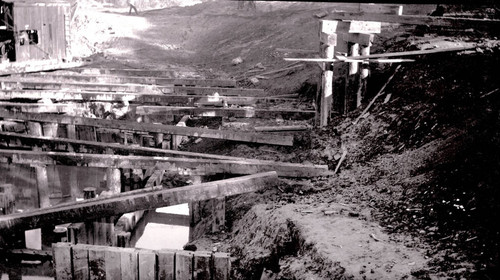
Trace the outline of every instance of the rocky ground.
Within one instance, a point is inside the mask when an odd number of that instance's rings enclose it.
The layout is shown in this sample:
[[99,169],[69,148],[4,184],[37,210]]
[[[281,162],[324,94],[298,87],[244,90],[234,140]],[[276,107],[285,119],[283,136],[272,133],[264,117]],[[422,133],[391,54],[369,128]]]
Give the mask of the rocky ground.
[[[204,140],[200,143],[185,145],[184,149],[236,156],[304,163],[325,164],[334,170],[344,150],[348,153],[337,176],[300,181],[283,179],[278,188],[228,199],[228,232],[215,236],[206,236],[194,242],[199,248],[229,251],[234,257],[235,279],[260,279],[263,273],[270,279],[461,279],[495,279],[499,277],[500,232],[495,225],[498,220],[500,194],[498,189],[500,145],[499,128],[499,50],[495,34],[473,30],[456,31],[384,25],[384,31],[376,38],[372,53],[421,49],[439,46],[461,46],[472,43],[484,43],[484,47],[461,53],[446,53],[417,57],[416,62],[403,65],[373,108],[355,126],[352,121],[360,115],[360,109],[336,118],[331,126],[298,137],[294,148],[263,147]],[[238,79],[242,86],[264,88],[271,95],[299,93],[303,104],[312,104],[320,71],[316,64],[307,64],[300,70],[286,72],[251,84],[247,72],[261,66],[268,71],[289,65],[282,57],[308,55],[283,52],[280,48],[314,50],[318,48],[317,32],[318,20],[314,15],[334,8],[334,4],[257,2],[257,11],[237,10],[237,2],[207,2],[189,7],[176,7],[159,10],[140,11],[139,16],[130,16],[122,9],[88,7],[80,10],[74,22],[76,34],[88,34],[89,30],[97,35],[78,42],[74,54],[91,55],[94,65],[109,67],[166,68],[176,67],[203,77],[230,77]],[[368,101],[393,72],[394,66],[373,65]],[[232,59],[242,58],[242,63],[233,66]]]

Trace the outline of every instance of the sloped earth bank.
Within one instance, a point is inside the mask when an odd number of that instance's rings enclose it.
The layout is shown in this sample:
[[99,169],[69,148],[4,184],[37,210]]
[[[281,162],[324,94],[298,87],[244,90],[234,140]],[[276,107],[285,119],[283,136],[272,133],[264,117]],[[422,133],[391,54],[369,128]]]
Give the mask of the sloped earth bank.
[[[499,95],[499,50],[494,41],[488,47],[466,53],[449,53],[417,57],[417,62],[404,65],[386,89],[385,94],[356,126],[351,123],[361,112],[355,111],[346,116],[337,116],[329,128],[313,130],[292,148],[248,145],[206,140],[185,145],[184,149],[244,157],[321,164],[334,168],[342,151],[347,149],[347,157],[336,177],[302,180],[282,180],[279,187],[227,199],[227,233],[197,239],[194,243],[201,249],[217,249],[231,252],[234,257],[235,279],[259,279],[265,267],[268,278],[289,279],[498,279],[500,233],[497,226],[500,211],[498,182],[500,178]],[[93,57],[95,64],[110,67],[164,68],[175,67],[194,71],[204,77],[239,77],[260,62],[270,71],[286,65],[276,48],[317,49],[317,20],[313,15],[321,11],[335,9],[335,4],[281,3],[257,3],[257,12],[237,10],[235,2],[210,2],[190,7],[141,12],[140,17],[98,12],[104,36],[94,46],[104,52]],[[436,30],[423,34],[413,28],[384,25],[384,32],[376,37],[373,52],[413,50],[423,46],[460,46],[467,42],[481,42],[494,36],[472,30],[465,33]],[[265,88],[270,95],[300,92],[304,102],[312,102],[320,69],[313,63],[298,71],[262,81],[256,87]],[[373,64],[369,95],[374,95],[392,72],[393,66]],[[119,32],[121,21],[147,22],[144,28],[132,25],[127,34]],[[240,56],[244,62],[233,67],[231,60]],[[120,19],[106,21],[106,16]],[[78,28],[85,30],[85,23]]]

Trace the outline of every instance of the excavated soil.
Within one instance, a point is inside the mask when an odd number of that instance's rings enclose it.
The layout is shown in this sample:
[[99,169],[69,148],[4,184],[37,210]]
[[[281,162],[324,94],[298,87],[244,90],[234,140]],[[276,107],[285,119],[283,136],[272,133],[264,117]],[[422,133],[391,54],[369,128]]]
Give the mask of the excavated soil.
[[[335,116],[331,126],[298,136],[294,148],[249,145],[205,140],[187,143],[183,149],[243,157],[305,163],[326,164],[334,170],[343,151],[348,152],[336,176],[303,180],[282,179],[278,187],[260,192],[228,198],[227,215],[227,233],[201,237],[193,242],[200,249],[229,251],[233,257],[234,279],[263,279],[494,279],[500,278],[499,265],[500,233],[497,226],[500,194],[498,187],[500,149],[499,78],[499,49],[495,37],[487,32],[472,30],[463,31],[383,25],[383,33],[376,36],[372,53],[409,50],[447,46],[453,47],[486,42],[488,46],[461,53],[445,53],[416,57],[416,62],[403,65],[374,106],[355,126],[352,122],[362,111],[357,110],[345,116]],[[334,10],[335,4],[257,2],[257,11],[237,10],[237,2],[208,2],[190,7],[179,7],[141,12],[140,16],[130,16],[118,9],[84,9],[75,21],[76,31],[85,35],[90,30],[101,37],[79,43],[81,54],[94,53],[92,59],[95,66],[165,69],[175,67],[192,76],[234,78],[243,86],[262,88],[270,95],[300,93],[303,104],[312,104],[320,72],[317,64],[307,64],[300,70],[285,72],[253,84],[248,81],[248,71],[259,65],[270,71],[289,65],[282,57],[309,55],[277,51],[281,48],[318,50],[316,13]],[[372,65],[368,101],[392,73],[394,65]],[[239,56],[243,63],[234,66],[231,61]]]

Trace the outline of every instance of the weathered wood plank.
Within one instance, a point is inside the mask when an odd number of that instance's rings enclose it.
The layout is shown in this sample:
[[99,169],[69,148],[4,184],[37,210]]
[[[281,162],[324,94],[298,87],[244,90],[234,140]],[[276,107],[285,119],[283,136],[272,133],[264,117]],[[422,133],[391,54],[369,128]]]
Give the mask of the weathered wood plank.
[[55,269],[56,279],[60,280],[73,279],[72,272],[72,251],[71,247],[69,243],[54,243],[52,246],[53,253],[54,271]]
[[44,79],[47,81],[80,82],[93,83],[109,83],[120,84],[124,83],[139,84],[162,85],[179,85],[190,86],[213,87],[236,87],[236,81],[227,79],[213,79],[179,78],[164,78],[158,77],[136,76],[110,75],[77,75],[63,74],[56,72],[46,72],[48,73],[34,74],[20,74],[15,76],[32,79]]
[[62,165],[74,166],[81,165],[90,167],[113,168],[129,168],[134,169],[138,168],[142,169],[153,168],[172,171],[183,170],[191,175],[210,175],[222,173],[237,174],[251,174],[268,171],[276,171],[280,176],[289,177],[312,177],[329,175],[326,165],[307,165],[291,163],[258,161],[240,161],[201,159],[159,157],[133,156],[104,155],[96,154],[81,154],[61,152],[43,152],[12,150],[0,150],[0,162],[16,164],[29,164]]
[[460,28],[464,29],[471,28],[482,30],[497,30],[500,26],[500,21],[498,20],[479,19],[467,18],[440,17],[405,15],[389,15],[373,13],[367,13],[339,12],[327,16],[328,19],[335,20],[348,20],[371,21],[394,23],[413,25],[442,26],[440,27]]
[[85,74],[97,75],[101,74],[108,75],[115,75],[136,76],[143,76],[166,77],[176,77],[179,72],[179,69],[154,70],[138,69],[108,69],[100,68],[84,67],[76,68],[68,69],[68,71]]
[[156,270],[156,254],[154,251],[148,250],[138,250],[138,256],[139,280],[153,280],[157,279]]
[[[247,106],[259,104],[266,104],[272,102],[294,102],[298,100],[291,98],[257,96],[253,97],[243,96],[228,96],[220,95],[216,96],[208,95],[176,95],[114,92],[100,92],[78,91],[46,90],[4,90],[0,92],[0,100],[8,101],[17,99],[38,100],[45,98],[60,102],[63,101],[88,102],[92,101],[105,102],[119,102],[127,100],[131,104],[177,105],[214,106],[234,105]],[[10,104],[16,105],[16,103],[10,103]]]
[[254,127],[255,132],[256,131],[263,132],[280,132],[299,131],[305,131],[311,129],[311,127],[307,125],[291,125],[289,126],[262,126]]
[[119,279],[121,278],[121,250],[115,247],[108,247],[106,251],[105,252],[105,265],[106,279],[110,280]]
[[170,250],[160,250],[157,252],[158,256],[158,279],[161,280],[174,280],[175,274],[175,259],[176,251]]
[[238,131],[218,130],[197,128],[148,123],[140,123],[116,120],[109,120],[75,117],[56,115],[21,113],[13,113],[0,111],[0,118],[17,119],[27,121],[52,122],[63,124],[69,124],[118,129],[124,130],[139,131],[157,133],[164,133],[177,135],[192,136],[204,138],[209,138],[245,142],[276,145],[293,146],[293,136],[278,136],[272,135],[251,133]]
[[136,249],[130,248],[123,248],[120,250],[121,260],[121,275],[120,279],[125,280],[137,280],[138,278],[138,253]]
[[213,278],[215,279],[219,279],[223,280],[226,279],[230,279],[231,275],[231,266],[230,255],[226,253],[223,253],[217,252],[213,254]]
[[90,280],[105,280],[106,278],[105,255],[106,247],[98,246],[89,246],[88,248],[89,264]]
[[108,151],[112,151],[114,155],[131,155],[154,156],[184,157],[189,158],[201,158],[225,160],[258,161],[257,160],[238,157],[225,156],[219,155],[199,153],[144,147],[131,146],[113,143],[106,143],[91,141],[79,140],[64,138],[51,138],[43,136],[35,136],[24,134],[5,132],[0,132],[0,139],[4,141],[10,147],[14,147],[18,144],[29,147],[45,146],[50,150],[61,150],[65,145],[68,152],[92,153],[99,154],[104,154]]
[[255,89],[233,88],[225,88],[203,87],[192,87],[174,86],[173,93],[179,94],[180,93],[185,94],[200,95],[205,95],[209,94],[212,95],[217,92],[219,95],[236,96],[261,96],[265,95],[265,91],[262,89]]
[[90,276],[89,272],[88,259],[88,245],[78,244],[72,247],[73,253],[73,279],[78,280],[88,280]]
[[[381,33],[381,23],[374,21],[369,21],[362,19],[345,21],[331,20],[320,20],[320,33],[332,34],[337,33]],[[328,18],[333,18],[333,16],[329,16]]]
[[202,116],[225,117],[248,118],[254,118],[273,119],[281,116],[283,119],[298,120],[302,120],[314,118],[316,112],[312,110],[297,110],[269,109],[271,110],[263,109],[230,108],[220,108],[186,107],[176,107],[154,106],[138,106],[136,109],[136,113],[140,115],[153,115],[157,114],[166,115],[185,115]]
[[105,84],[97,83],[93,84],[89,83],[72,83],[32,81],[20,81],[10,78],[0,78],[1,88],[5,90],[20,90],[24,89],[33,90],[84,90],[91,91],[114,92],[124,92],[147,93],[155,93],[159,94],[174,93],[174,87],[148,85],[134,84]]
[[218,232],[225,230],[225,197],[220,197],[222,198],[218,198],[212,199],[212,209],[213,213],[212,214],[213,218],[212,225],[212,231],[213,233]]
[[211,257],[211,252],[205,251],[196,251],[195,253],[194,251],[193,270],[193,280],[211,280],[211,271],[210,267]]
[[[0,233],[10,230],[13,231],[40,227],[42,224],[43,226],[59,224],[76,220],[89,220],[104,216],[112,216],[139,210],[150,209],[201,200],[205,200],[213,198],[232,195],[259,190],[269,186],[274,186],[277,182],[277,176],[276,172],[268,172],[218,181],[217,181],[177,188],[153,191],[137,191],[130,194],[122,194],[116,197],[86,200],[59,207],[55,207],[8,215],[0,217]],[[81,259],[81,253],[73,256],[79,256]]]
[[178,280],[192,280],[193,272],[193,252],[189,251],[178,251],[175,256],[175,279]]
[[17,109],[18,111],[30,113],[67,113],[74,112],[76,106],[78,105],[72,104],[54,104],[32,103],[6,102],[0,102],[0,111],[2,110]]

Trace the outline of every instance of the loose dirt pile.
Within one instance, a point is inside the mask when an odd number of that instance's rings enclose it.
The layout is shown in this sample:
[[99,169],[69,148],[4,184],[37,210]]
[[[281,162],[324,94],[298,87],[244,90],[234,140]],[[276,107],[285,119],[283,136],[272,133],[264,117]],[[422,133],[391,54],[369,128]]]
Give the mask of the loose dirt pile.
[[[215,243],[220,250],[229,251],[237,258],[234,264],[237,279],[260,279],[264,267],[275,279],[387,279],[404,278],[437,279],[441,277],[494,279],[499,277],[500,231],[494,226],[498,220],[500,193],[498,189],[500,148],[499,79],[499,48],[493,40],[490,46],[465,53],[448,53],[417,57],[417,62],[404,65],[387,88],[384,95],[357,125],[351,124],[361,111],[337,117],[332,126],[298,137],[294,148],[265,147],[204,140],[198,144],[186,145],[185,149],[243,157],[320,164],[326,164],[334,170],[343,151],[348,151],[338,176],[299,181],[283,180],[278,188],[228,199],[228,233],[196,241],[199,249],[212,249]],[[276,48],[316,50],[318,46],[316,13],[333,8],[333,4],[258,3],[256,12],[237,9],[237,2],[210,2],[195,6],[143,12],[139,17],[96,11],[103,22],[112,22],[115,33],[108,32],[107,24],[98,26],[110,35],[102,44],[102,53],[93,56],[95,64],[110,67],[164,68],[173,67],[196,72],[205,77],[237,77],[242,85],[264,88],[270,95],[300,93],[304,103],[312,103],[320,71],[315,64],[305,65],[301,71],[289,72],[252,85],[244,76],[259,64],[269,71],[288,65],[281,59],[287,55]],[[455,46],[495,37],[476,31],[425,30],[385,24],[383,33],[376,37],[373,52],[411,50],[446,45]],[[392,73],[393,66],[372,66],[369,100]],[[118,31],[124,20],[135,26]],[[233,66],[232,59],[242,58],[242,63]]]

